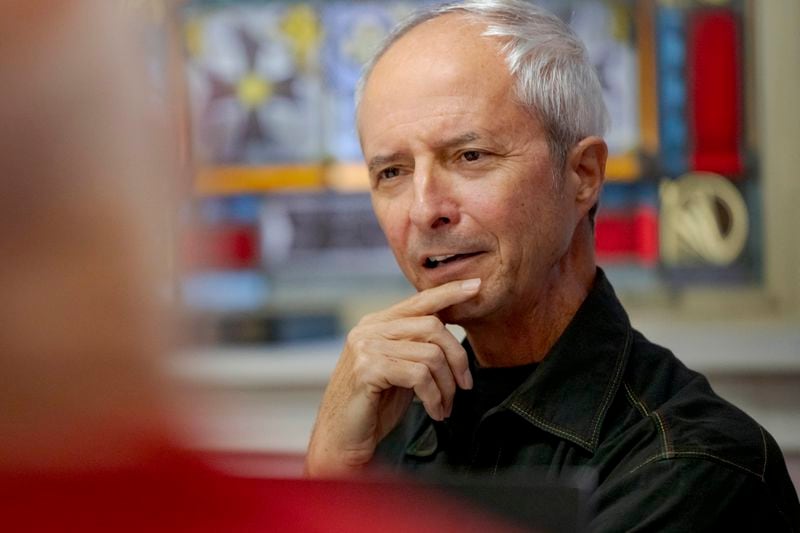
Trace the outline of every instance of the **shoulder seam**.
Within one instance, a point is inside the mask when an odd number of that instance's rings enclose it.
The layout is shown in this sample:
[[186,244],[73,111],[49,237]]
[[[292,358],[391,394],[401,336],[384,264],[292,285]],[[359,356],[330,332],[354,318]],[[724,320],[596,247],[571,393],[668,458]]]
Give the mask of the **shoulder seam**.
[[628,471],[628,474],[633,474],[638,470],[649,464],[664,460],[685,458],[704,459],[722,463],[726,465],[730,466],[754,476],[763,482],[764,478],[761,474],[742,465],[707,452],[691,451],[674,451],[669,454],[663,452],[656,455],[651,456],[635,467]]
[[650,411],[641,399],[636,396],[627,382],[623,382],[623,387],[625,391],[628,400],[632,407],[634,407],[642,416],[646,418],[650,415]]
[[603,401],[600,408],[596,413],[591,436],[592,448],[596,447],[599,439],[600,423],[604,416],[612,398],[616,392],[623,373],[632,342],[632,326],[628,324],[626,330],[626,334],[621,353],[617,357],[615,372],[611,382],[604,395]]
[[655,420],[658,432],[661,434],[664,448],[663,453],[664,457],[668,458],[672,456],[674,452],[671,448],[670,444],[666,425],[662,417],[658,413],[657,411],[652,411],[651,415]]

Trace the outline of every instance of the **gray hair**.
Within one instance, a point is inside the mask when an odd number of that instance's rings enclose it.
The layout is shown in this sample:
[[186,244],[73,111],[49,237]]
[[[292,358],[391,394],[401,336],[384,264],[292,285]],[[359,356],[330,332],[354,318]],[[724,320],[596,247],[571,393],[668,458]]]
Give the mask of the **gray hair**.
[[356,107],[358,108],[367,81],[375,65],[393,44],[418,25],[448,13],[460,13],[488,26],[483,36],[499,38],[504,41],[502,48],[509,71],[516,80],[516,98],[540,120],[547,134],[550,153],[557,173],[563,172],[567,154],[572,146],[587,136],[594,135],[602,136],[607,128],[608,116],[599,79],[589,59],[585,46],[570,27],[560,19],[542,8],[520,0],[467,0],[422,8],[398,25],[386,38],[373,56],[365,65],[356,90]]

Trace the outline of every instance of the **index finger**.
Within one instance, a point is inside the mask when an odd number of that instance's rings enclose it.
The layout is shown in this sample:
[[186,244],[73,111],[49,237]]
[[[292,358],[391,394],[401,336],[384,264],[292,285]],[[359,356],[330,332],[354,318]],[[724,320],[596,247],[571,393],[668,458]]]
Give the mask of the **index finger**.
[[452,305],[463,302],[475,296],[479,290],[481,282],[480,278],[452,281],[439,286],[424,290],[386,310],[384,316],[389,319],[403,318],[430,315],[442,310]]

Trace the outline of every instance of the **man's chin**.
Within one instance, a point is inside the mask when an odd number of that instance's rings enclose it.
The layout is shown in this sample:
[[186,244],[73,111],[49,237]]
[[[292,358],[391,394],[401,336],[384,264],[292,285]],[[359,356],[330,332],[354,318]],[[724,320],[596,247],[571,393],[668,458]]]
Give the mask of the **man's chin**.
[[453,324],[462,326],[468,323],[481,319],[483,315],[482,308],[479,301],[468,301],[450,306],[436,313],[436,315],[444,324]]

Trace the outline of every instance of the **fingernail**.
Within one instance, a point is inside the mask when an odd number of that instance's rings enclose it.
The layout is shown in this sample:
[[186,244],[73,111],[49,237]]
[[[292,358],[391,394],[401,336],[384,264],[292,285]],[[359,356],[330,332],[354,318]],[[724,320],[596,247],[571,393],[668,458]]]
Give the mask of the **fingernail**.
[[469,279],[462,282],[461,286],[463,290],[468,292],[478,289],[481,283],[481,278],[475,278],[473,279]]
[[462,380],[464,385],[464,389],[469,390],[473,389],[473,379],[471,375],[471,373],[469,369],[468,369],[463,373],[462,378]]

